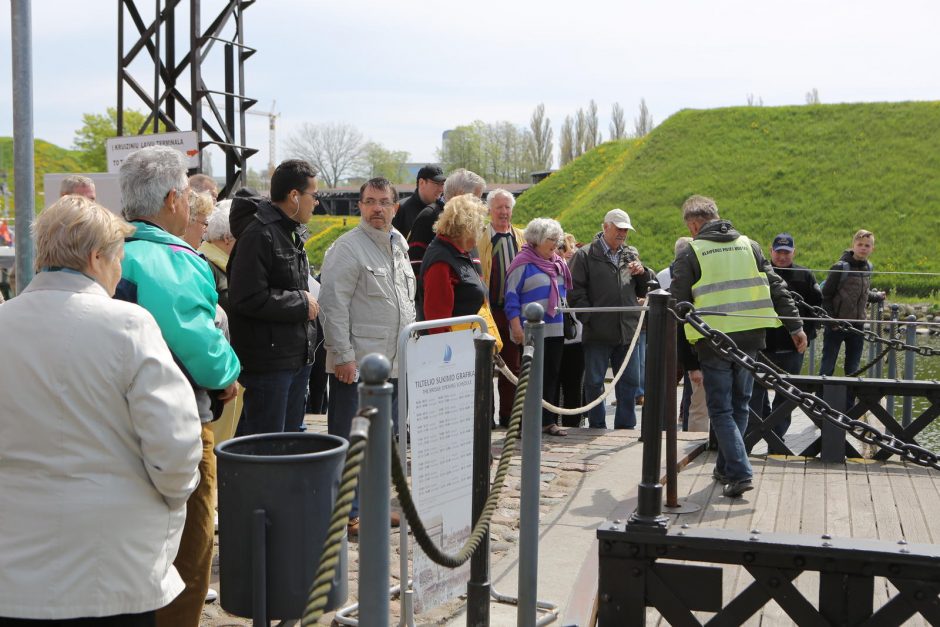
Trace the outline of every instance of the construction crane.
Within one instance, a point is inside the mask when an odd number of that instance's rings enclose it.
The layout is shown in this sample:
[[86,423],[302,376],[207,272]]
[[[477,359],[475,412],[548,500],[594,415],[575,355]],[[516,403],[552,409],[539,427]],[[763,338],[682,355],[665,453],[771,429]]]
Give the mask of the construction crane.
[[269,153],[268,176],[269,180],[273,175],[276,165],[276,121],[280,114],[275,112],[276,108],[276,100],[272,102],[271,110],[267,112],[248,110],[245,111],[246,114],[265,116],[269,118]]

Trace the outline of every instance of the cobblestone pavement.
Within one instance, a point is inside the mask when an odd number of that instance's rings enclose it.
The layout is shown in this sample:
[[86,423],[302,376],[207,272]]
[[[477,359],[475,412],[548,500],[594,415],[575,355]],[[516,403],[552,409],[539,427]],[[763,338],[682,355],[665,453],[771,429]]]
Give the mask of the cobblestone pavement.
[[[540,507],[543,516],[564,505],[572,493],[583,481],[586,474],[595,471],[609,460],[611,454],[635,442],[639,437],[639,430],[584,429],[569,429],[567,437],[542,436]],[[518,446],[512,459],[508,479],[491,524],[491,561],[494,565],[518,543],[519,490],[521,459]],[[228,615],[217,602],[206,606],[201,623],[202,627],[218,627],[251,624],[251,620]],[[443,625],[462,605],[464,601],[458,600],[416,617],[416,625]],[[358,590],[358,543],[354,540],[349,543],[349,604],[355,603]],[[399,556],[399,533],[394,529],[391,534],[391,585],[397,583]],[[326,432],[325,415],[308,415],[306,421],[310,432]],[[494,460],[501,454],[505,431],[493,431],[492,448]],[[399,606],[396,598],[391,603],[392,616],[389,624],[398,624]],[[218,545],[213,568],[213,586],[218,590]],[[333,614],[329,613],[321,619],[320,624],[331,624]]]

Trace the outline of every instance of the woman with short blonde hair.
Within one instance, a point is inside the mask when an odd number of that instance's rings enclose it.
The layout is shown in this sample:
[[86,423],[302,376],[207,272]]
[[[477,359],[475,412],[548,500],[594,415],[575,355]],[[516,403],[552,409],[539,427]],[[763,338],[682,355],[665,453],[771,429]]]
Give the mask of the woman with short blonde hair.
[[201,456],[200,423],[192,388],[175,362],[153,317],[142,307],[112,298],[120,278],[124,239],[136,229],[104,208],[82,196],[64,196],[42,212],[33,224],[38,273],[24,291],[0,307],[0,344],[5,350],[0,365],[0,398],[5,399],[0,419],[0,506],[4,525],[0,538],[0,625],[72,624],[138,627],[155,624],[155,611],[175,598],[185,586],[173,565],[185,517],[186,500],[199,482],[197,466]]

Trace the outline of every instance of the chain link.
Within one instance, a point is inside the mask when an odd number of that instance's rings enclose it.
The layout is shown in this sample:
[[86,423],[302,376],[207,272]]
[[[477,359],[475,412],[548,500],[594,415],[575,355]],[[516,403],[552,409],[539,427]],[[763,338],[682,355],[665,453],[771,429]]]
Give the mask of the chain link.
[[679,321],[692,325],[722,358],[737,364],[751,372],[756,382],[794,402],[806,414],[835,425],[861,441],[891,452],[906,460],[918,465],[940,470],[940,457],[928,450],[915,444],[907,443],[892,435],[884,433],[862,421],[851,418],[832,408],[829,404],[812,394],[798,389],[767,364],[757,361],[738,348],[728,335],[707,325],[696,312],[691,303],[683,302],[676,305],[673,313]]
[[921,346],[909,345],[897,338],[884,338],[870,330],[860,329],[850,323],[843,320],[835,319],[822,307],[808,304],[797,292],[789,291],[790,295],[797,305],[802,305],[813,313],[816,317],[830,320],[827,324],[835,325],[838,330],[861,336],[870,342],[884,344],[890,349],[898,351],[911,351],[927,357],[940,355],[940,349],[935,349],[925,345]]

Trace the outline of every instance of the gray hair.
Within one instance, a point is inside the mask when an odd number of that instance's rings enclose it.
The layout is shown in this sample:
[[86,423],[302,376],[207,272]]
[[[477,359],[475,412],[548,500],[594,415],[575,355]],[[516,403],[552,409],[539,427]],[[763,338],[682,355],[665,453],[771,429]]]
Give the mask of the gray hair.
[[125,217],[129,220],[153,217],[160,213],[165,197],[173,190],[182,193],[188,186],[185,160],[179,151],[163,146],[149,146],[131,153],[120,167],[120,184],[123,200]]
[[674,256],[678,257],[679,253],[683,251],[693,240],[693,238],[688,236],[682,236],[677,239],[675,243],[674,250]]
[[500,188],[489,191],[486,198],[486,203],[488,208],[491,208],[496,199],[501,196],[508,198],[510,203],[510,208],[514,207],[516,200],[514,195],[507,190]]
[[444,186],[443,191],[445,202],[457,196],[469,193],[474,194],[479,196],[482,192],[486,185],[485,180],[479,175],[462,167],[448,174]]
[[60,187],[60,196],[64,196],[70,194],[75,193],[76,190],[86,187],[95,187],[94,181],[90,178],[82,175],[69,175],[62,180]]
[[708,197],[697,195],[692,195],[682,204],[683,220],[687,222],[691,220],[706,222],[719,219],[718,210],[717,206],[714,200]]
[[232,202],[230,199],[219,202],[208,218],[208,223],[206,235],[206,240],[212,242],[212,241],[223,240],[233,237],[231,231],[229,219],[230,215],[230,207]]
[[564,240],[564,231],[559,222],[553,219],[547,218],[535,218],[527,224],[523,234],[524,239],[530,245],[537,246],[549,239],[554,239],[556,242]]

